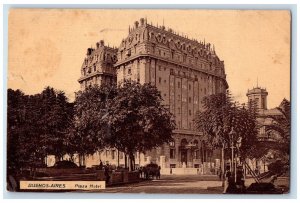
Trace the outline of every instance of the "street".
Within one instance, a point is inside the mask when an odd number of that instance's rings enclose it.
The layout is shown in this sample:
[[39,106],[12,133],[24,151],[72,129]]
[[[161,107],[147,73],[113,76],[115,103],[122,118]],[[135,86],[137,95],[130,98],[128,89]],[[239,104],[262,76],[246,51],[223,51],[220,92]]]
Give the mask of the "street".
[[163,193],[184,194],[221,194],[223,190],[221,186],[222,183],[219,180],[217,176],[209,175],[202,176],[196,175],[163,175],[160,180],[147,180],[137,183],[118,186],[113,186],[99,192],[110,193]]

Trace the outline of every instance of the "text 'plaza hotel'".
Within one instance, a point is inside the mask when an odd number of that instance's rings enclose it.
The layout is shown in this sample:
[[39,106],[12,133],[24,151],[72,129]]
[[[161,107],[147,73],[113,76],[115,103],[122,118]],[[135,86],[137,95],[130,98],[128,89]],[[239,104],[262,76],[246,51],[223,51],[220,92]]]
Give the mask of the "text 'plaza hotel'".
[[[225,93],[228,87],[224,67],[224,61],[220,60],[214,49],[209,43],[201,42],[176,34],[172,29],[167,29],[163,26],[157,27],[148,24],[146,20],[142,18],[134,23],[134,27],[129,29],[129,33],[127,37],[121,41],[120,45],[117,49],[106,46],[102,40],[96,43],[96,48],[87,48],[87,54],[82,66],[80,79],[78,80],[83,91],[87,87],[95,84],[100,85],[106,83],[114,84],[124,81],[125,79],[137,81],[141,83],[150,83],[156,86],[161,93],[164,103],[175,116],[176,122],[176,130],[174,130],[173,141],[145,154],[138,153],[135,155],[136,163],[140,165],[144,165],[150,162],[155,162],[163,168],[200,168],[215,167],[219,165],[220,156],[218,152],[208,149],[202,137],[202,133],[197,132],[194,127],[193,119],[197,111],[201,109],[201,101],[205,96],[222,92]],[[95,165],[99,164],[100,159],[104,162],[108,161],[111,164],[117,164],[117,158],[120,165],[124,164],[124,155],[120,152],[114,149],[108,149],[87,158],[87,165]]]

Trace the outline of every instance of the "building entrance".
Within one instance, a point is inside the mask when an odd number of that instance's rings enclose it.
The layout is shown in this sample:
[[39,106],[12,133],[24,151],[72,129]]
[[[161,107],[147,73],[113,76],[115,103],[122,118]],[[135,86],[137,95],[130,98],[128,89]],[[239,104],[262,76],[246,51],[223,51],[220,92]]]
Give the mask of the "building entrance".
[[184,162],[186,167],[187,165],[187,149],[182,149],[181,152],[181,163],[184,164]]

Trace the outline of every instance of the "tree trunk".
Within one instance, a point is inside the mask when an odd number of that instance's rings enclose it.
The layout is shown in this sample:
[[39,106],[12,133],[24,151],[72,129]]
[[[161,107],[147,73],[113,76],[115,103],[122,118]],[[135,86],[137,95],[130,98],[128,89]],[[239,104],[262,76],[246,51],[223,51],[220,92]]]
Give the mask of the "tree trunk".
[[124,153],[125,167],[126,170],[127,168],[127,155],[128,154]]
[[221,178],[222,182],[222,186],[224,186],[224,182],[225,180],[224,179],[225,175],[224,177],[225,173],[225,166],[224,151],[225,146],[224,142],[222,146],[221,157],[222,155],[221,160],[221,174],[222,172]]
[[119,157],[119,150],[117,150],[117,154],[118,152],[117,157],[117,167],[119,167],[120,158]]
[[129,154],[129,171],[133,171],[134,170],[133,163],[133,154],[131,151]]

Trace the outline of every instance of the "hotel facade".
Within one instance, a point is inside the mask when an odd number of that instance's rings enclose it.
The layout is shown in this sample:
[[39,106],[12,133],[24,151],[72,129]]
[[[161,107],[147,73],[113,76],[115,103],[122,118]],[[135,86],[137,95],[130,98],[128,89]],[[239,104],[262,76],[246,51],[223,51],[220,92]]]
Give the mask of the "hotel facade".
[[[112,84],[116,84],[127,80],[136,81],[140,83],[150,83],[156,86],[161,93],[163,99],[163,103],[175,117],[176,124],[176,128],[173,133],[173,141],[165,144],[144,154],[138,152],[135,156],[137,165],[144,165],[151,162],[159,164],[163,170],[168,171],[171,167],[175,171],[183,168],[188,169],[194,169],[203,173],[208,173],[213,168],[219,167],[220,163],[220,152],[217,150],[212,150],[208,148],[203,138],[203,134],[195,129],[194,124],[194,119],[196,112],[202,109],[201,101],[206,96],[218,93],[225,93],[228,88],[224,66],[224,62],[217,55],[214,46],[204,41],[200,41],[179,35],[171,29],[167,29],[163,26],[158,27],[147,23],[146,19],[142,18],[135,22],[133,26],[129,28],[128,36],[121,40],[119,48],[112,48],[105,45],[103,41],[97,42],[95,48],[87,48],[87,54],[81,68],[81,76],[79,82],[83,91],[88,87],[94,85],[101,85],[105,83]],[[86,158],[86,166],[98,165],[100,161],[118,165],[124,165],[124,154],[114,149],[107,149]]]

